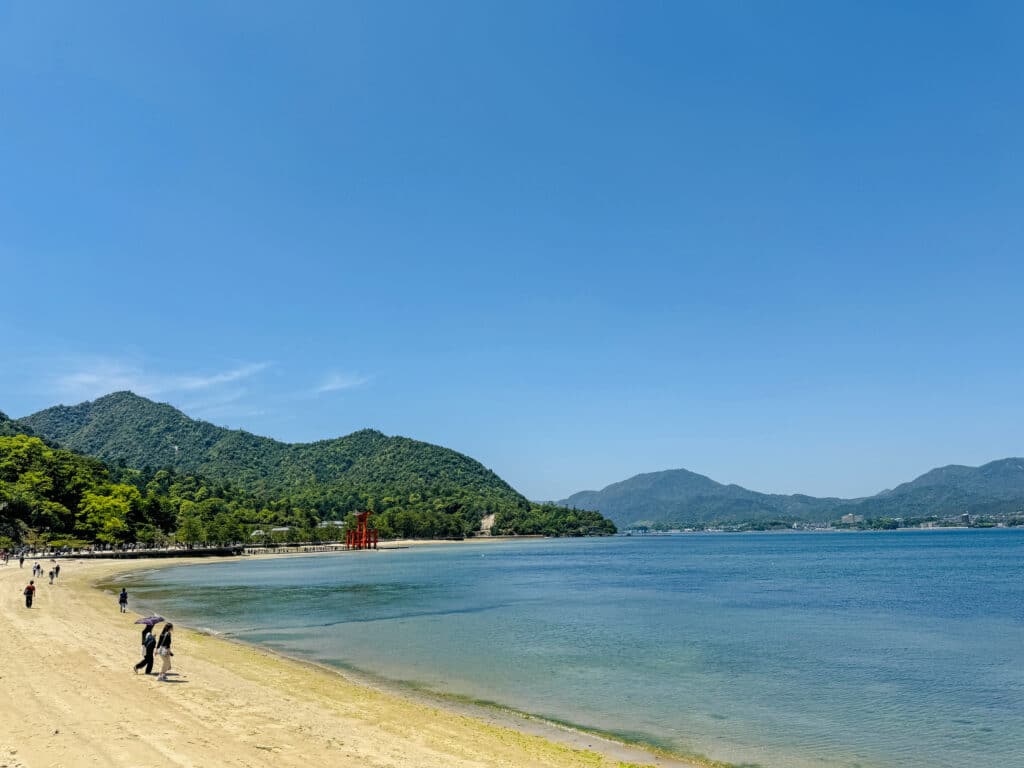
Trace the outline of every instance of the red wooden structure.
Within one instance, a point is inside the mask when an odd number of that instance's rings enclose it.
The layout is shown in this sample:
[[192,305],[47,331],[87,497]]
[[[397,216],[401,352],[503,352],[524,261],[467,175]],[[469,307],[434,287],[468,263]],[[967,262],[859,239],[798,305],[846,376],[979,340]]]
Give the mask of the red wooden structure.
[[368,523],[368,519],[372,512],[368,511],[355,514],[357,525],[355,529],[349,529],[346,533],[346,549],[377,549],[378,539],[378,530],[369,528]]

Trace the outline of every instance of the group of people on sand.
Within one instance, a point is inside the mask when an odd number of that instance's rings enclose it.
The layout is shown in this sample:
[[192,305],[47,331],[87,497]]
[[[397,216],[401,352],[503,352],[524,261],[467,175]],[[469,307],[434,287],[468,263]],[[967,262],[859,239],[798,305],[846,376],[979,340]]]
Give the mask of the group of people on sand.
[[152,674],[155,654],[161,657],[162,663],[161,669],[157,677],[157,681],[166,681],[172,665],[171,660],[174,654],[171,649],[173,629],[173,624],[168,622],[164,626],[157,640],[154,636],[152,626],[144,626],[142,633],[142,659],[132,668],[137,675],[139,670],[144,668],[145,674]]
[[[162,665],[157,677],[158,681],[166,681],[172,666],[171,659],[174,655],[171,649],[172,643],[173,623],[165,623],[158,638],[154,636],[154,626],[164,621],[161,619],[153,624],[145,624],[142,631],[142,659],[132,668],[137,675],[142,668],[148,676],[152,673],[155,655],[161,657]],[[23,590],[26,608],[32,608],[36,589],[35,582],[33,578]],[[127,613],[128,593],[123,587],[117,599],[121,613]],[[36,563],[33,567],[33,575],[42,575],[42,567]],[[60,570],[58,564],[50,572],[51,583]]]
[[[42,578],[44,574],[44,566],[37,561],[32,565],[32,572],[33,578]],[[53,567],[49,570],[48,574],[51,585],[57,577],[58,579],[60,572],[60,564],[55,563]],[[23,568],[23,558],[20,561]]]
[[[0,550],[0,562],[4,566],[8,565],[13,553],[10,549]],[[23,552],[19,551],[17,554],[19,562],[19,567],[23,567],[26,558]]]
[[[34,577],[23,590],[26,608],[32,608],[36,589]],[[60,569],[60,565],[56,564],[48,573],[50,584],[54,583],[55,578],[59,577]],[[32,567],[33,576],[41,578],[43,574],[43,567],[37,562]]]
[[[163,620],[142,626],[141,647],[142,659],[134,665],[133,669],[136,675],[143,668],[146,675],[151,675],[154,663],[154,655],[161,656],[162,666],[157,678],[160,681],[166,681],[172,665],[171,658],[175,654],[171,651],[173,628],[173,624],[169,622],[165,624],[158,638],[154,637],[153,630],[156,625]],[[121,613],[127,613],[128,595],[126,588],[122,588],[118,596],[119,609]]]

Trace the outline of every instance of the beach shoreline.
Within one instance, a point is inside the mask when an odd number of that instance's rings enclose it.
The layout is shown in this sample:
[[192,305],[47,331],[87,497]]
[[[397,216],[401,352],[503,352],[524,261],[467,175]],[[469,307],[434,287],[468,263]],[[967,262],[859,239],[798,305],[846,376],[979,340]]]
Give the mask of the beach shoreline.
[[[209,558],[175,559],[65,561],[58,584],[39,584],[34,608],[25,609],[20,593],[31,572],[12,565],[0,569],[0,615],[6,630],[0,634],[0,658],[15,660],[0,675],[5,694],[0,701],[0,761],[12,767],[100,765],[118,766],[187,765],[289,766],[329,759],[332,764],[440,768],[444,766],[548,766],[552,768],[648,766],[675,768],[721,765],[663,754],[515,712],[382,685],[348,675],[344,671],[180,625],[176,630],[176,684],[163,684],[131,672],[136,644],[136,613],[119,614],[114,596],[97,587],[103,582],[138,571],[212,562]],[[248,561],[251,557],[226,558],[225,562]],[[259,555],[261,559],[300,555]]]

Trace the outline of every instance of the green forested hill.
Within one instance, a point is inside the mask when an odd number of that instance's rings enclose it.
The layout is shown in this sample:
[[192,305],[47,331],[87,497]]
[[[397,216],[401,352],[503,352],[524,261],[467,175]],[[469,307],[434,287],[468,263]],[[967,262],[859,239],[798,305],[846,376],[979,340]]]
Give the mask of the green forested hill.
[[156,403],[128,392],[117,393],[75,406],[57,406],[17,421],[62,446],[110,462],[137,468],[171,466],[178,470],[237,482],[256,492],[304,491],[315,485],[347,483],[369,490],[414,492],[450,484],[517,505],[526,500],[494,473],[476,461],[452,450],[402,437],[389,437],[373,430],[363,430],[344,437],[307,444],[288,444],[239,430],[231,430],[190,418],[168,404]]
[[32,430],[25,425],[12,421],[4,412],[0,411],[0,436],[12,436],[20,434],[25,434],[32,435]]
[[174,408],[122,391],[76,406],[55,406],[12,423],[63,447],[148,474],[161,467],[237,486],[254,497],[256,505],[278,505],[316,519],[341,519],[348,513],[368,507],[377,513],[374,519],[384,535],[417,536],[462,536],[476,531],[483,515],[496,514],[493,533],[541,533],[564,535],[613,532],[615,527],[598,515],[532,504],[481,463],[449,449],[402,437],[390,437],[373,430],[363,430],[344,437],[307,444],[289,444],[192,419]]

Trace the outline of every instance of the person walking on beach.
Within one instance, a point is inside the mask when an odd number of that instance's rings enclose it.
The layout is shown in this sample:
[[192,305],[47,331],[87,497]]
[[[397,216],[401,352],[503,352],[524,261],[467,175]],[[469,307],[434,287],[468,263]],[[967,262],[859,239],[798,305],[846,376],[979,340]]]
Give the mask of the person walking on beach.
[[127,613],[128,595],[126,588],[123,587],[119,595],[119,599],[118,600],[120,608],[121,613]]
[[36,588],[34,584],[34,580],[30,580],[29,584],[25,588],[23,593],[25,597],[25,602],[27,609],[32,607],[34,595]]
[[19,555],[19,568],[23,568],[25,558],[22,554],[20,557]]
[[54,581],[54,577],[55,575],[53,569],[52,569],[48,572],[49,582],[52,585]]
[[59,563],[55,565],[54,569],[55,577],[59,579],[60,571],[60,565]]
[[173,624],[168,623],[164,626],[157,644],[157,654],[161,656],[162,660],[162,667],[157,679],[160,681],[167,681],[167,674],[171,668],[171,658],[173,654],[171,647]]
[[145,675],[151,674],[154,662],[154,653],[157,642],[150,628],[146,627],[143,631],[142,640],[142,647],[143,659],[133,666],[136,675],[141,668],[145,667]]

